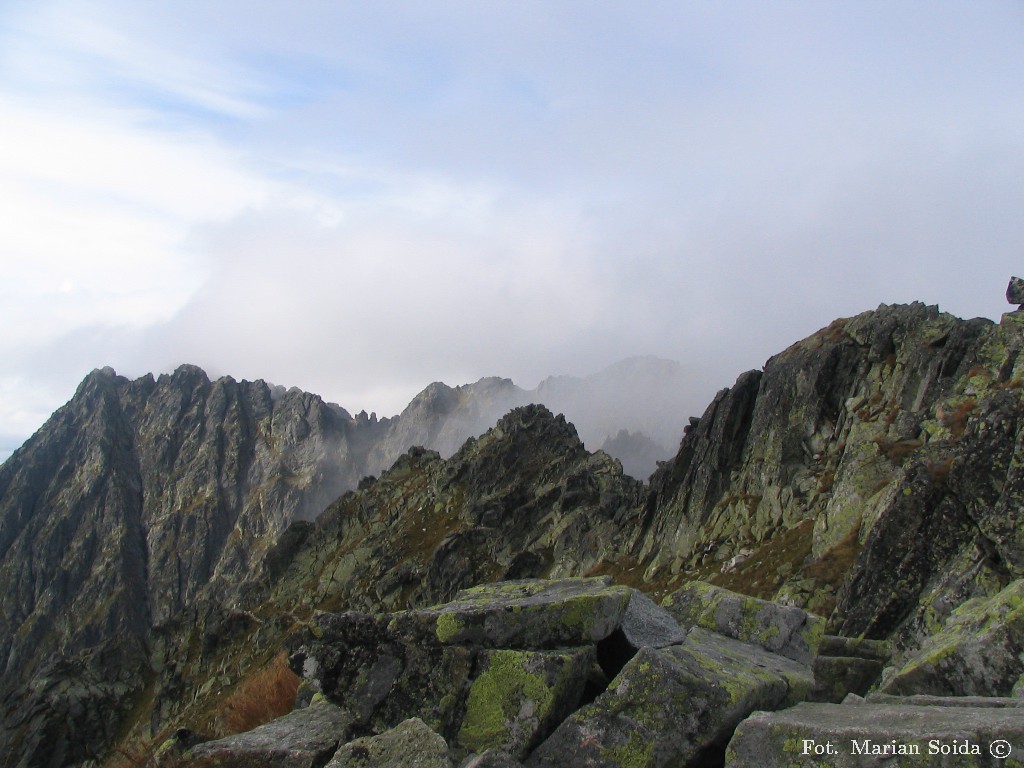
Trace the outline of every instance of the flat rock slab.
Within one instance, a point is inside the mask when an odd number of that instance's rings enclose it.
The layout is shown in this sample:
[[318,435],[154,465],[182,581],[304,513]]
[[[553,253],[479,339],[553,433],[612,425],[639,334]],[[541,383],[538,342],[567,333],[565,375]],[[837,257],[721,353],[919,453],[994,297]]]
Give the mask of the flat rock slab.
[[593,702],[572,714],[524,762],[531,768],[652,768],[664,766],[683,766],[709,748],[723,747],[737,724],[754,710],[788,706],[805,698],[813,683],[809,667],[752,645],[695,628],[681,644],[659,649],[643,648],[628,662],[606,691]]
[[726,752],[726,768],[792,768],[796,766],[840,768],[892,767],[905,765],[917,768],[980,768],[987,765],[1017,768],[1024,764],[1024,710],[1013,708],[919,706],[911,705],[843,705],[816,703],[802,703],[790,709],[777,712],[759,712],[739,724]]
[[699,581],[693,581],[666,597],[662,604],[684,629],[694,626],[701,627],[738,640],[759,645],[765,649],[796,661],[809,664],[816,654],[825,630],[825,619],[792,606],[787,606],[743,595]]
[[448,756],[448,747],[443,737],[433,731],[419,718],[411,718],[376,736],[357,739],[342,746],[325,768],[452,768],[452,763]]
[[972,696],[956,697],[925,695],[897,696],[875,692],[871,692],[867,696],[864,703],[882,705],[906,705],[929,706],[982,708],[1001,707],[1024,708],[1024,700],[1013,697],[990,697]]
[[188,765],[200,768],[317,768],[328,760],[340,744],[346,741],[352,733],[354,717],[343,709],[327,702],[320,702],[303,709],[299,709],[247,732],[197,745],[187,752]]
[[539,649],[593,644],[605,638],[620,627],[634,590],[623,586],[612,586],[610,580],[605,577],[552,580],[522,580],[487,584],[460,591],[450,603],[426,609],[413,610],[393,615],[392,623],[396,630],[410,634],[433,634],[437,642],[447,645],[458,644],[497,648],[516,648]]

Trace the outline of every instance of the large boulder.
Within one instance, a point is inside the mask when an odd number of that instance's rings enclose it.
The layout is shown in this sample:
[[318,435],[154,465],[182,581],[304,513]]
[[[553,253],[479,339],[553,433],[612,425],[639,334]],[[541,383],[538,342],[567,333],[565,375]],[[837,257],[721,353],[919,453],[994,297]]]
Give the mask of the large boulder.
[[740,594],[699,581],[692,581],[665,598],[662,604],[675,619],[685,628],[693,626],[701,627],[738,640],[758,645],[765,649],[802,663],[811,663],[825,630],[825,619],[792,606],[783,605]]
[[483,585],[460,591],[451,602],[434,608],[414,610],[394,615],[394,622],[401,630],[429,634],[431,630],[440,644],[469,644],[495,648],[549,648],[592,644],[605,638],[621,625],[634,590],[623,586],[616,586],[606,577],[593,579],[531,580],[509,581]]
[[447,744],[443,738],[432,730],[419,718],[412,718],[377,736],[359,738],[339,748],[325,768],[451,768],[452,762],[449,757]]
[[459,745],[473,751],[483,751],[489,748],[500,749],[521,759],[578,706],[596,655],[592,647],[555,651],[491,650],[481,652],[480,672],[470,687],[465,714],[458,736]]
[[465,646],[442,645],[430,637],[404,632],[394,624],[391,616],[356,613],[319,613],[304,630],[292,638],[291,667],[317,692],[352,712],[361,732],[382,732],[411,717],[419,717],[448,739],[457,733],[475,662],[474,650]]
[[886,706],[803,703],[780,712],[758,712],[740,724],[727,748],[726,768],[789,768],[794,765],[825,766],[832,768],[863,768],[867,766],[911,765],[923,768],[974,768],[980,766],[1020,766],[1024,757],[1024,708],[919,706],[910,704],[894,704]]
[[1024,671],[1024,579],[1014,582],[991,598],[969,600],[956,609],[938,632],[928,638],[918,650],[893,671],[888,670],[881,690],[886,693],[901,695],[920,694],[963,696],[1009,696]]
[[641,649],[595,701],[572,714],[524,763],[531,768],[578,768],[601,766],[612,768],[653,768],[663,766],[681,766],[700,755],[722,749],[737,724],[754,710],[766,710],[791,705],[803,699],[812,687],[812,674],[807,666],[752,645],[696,628],[679,645]]
[[291,668],[304,677],[310,688],[352,712],[360,729],[381,733],[408,718],[418,717],[450,742],[475,753],[495,748],[521,759],[588,696],[596,696],[640,648],[658,648],[682,641],[686,635],[671,615],[637,590],[613,585],[605,578],[498,582],[462,591],[448,604],[386,615],[320,613],[292,641]]
[[188,765],[198,768],[320,768],[352,734],[354,725],[352,716],[344,710],[327,702],[317,702],[247,732],[197,745],[186,754]]

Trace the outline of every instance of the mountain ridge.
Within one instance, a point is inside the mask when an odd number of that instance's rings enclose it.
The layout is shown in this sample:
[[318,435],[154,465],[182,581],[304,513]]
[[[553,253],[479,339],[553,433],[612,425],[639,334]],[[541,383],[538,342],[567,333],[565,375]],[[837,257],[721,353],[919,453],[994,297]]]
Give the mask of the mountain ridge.
[[[45,751],[56,739],[80,760],[105,754],[115,737],[150,744],[181,724],[209,733],[224,733],[223,712],[235,687],[269,662],[290,632],[319,610],[388,611],[437,603],[474,584],[505,578],[555,578],[606,575],[659,599],[696,578],[806,608],[829,618],[832,631],[892,641],[895,669],[911,660],[971,599],[990,600],[1024,576],[1024,544],[1018,519],[1024,481],[1018,458],[1024,408],[1024,312],[1008,312],[1000,321],[962,320],[917,303],[887,306],[839,320],[769,359],[763,370],[743,373],[686,426],[678,452],[644,484],[624,475],[619,461],[585,448],[571,422],[541,406],[519,406],[446,458],[423,448],[408,449],[388,470],[339,495],[315,521],[272,517],[283,501],[299,505],[312,474],[294,472],[288,457],[352,448],[353,424],[381,425],[363,415],[350,422],[318,398],[294,391],[273,400],[268,384],[207,379],[197,368],[132,382],[99,370],[82,382],[80,407],[65,406],[13,464],[0,467],[0,577],[7,588],[1,617],[6,667],[2,743],[28,757],[22,765],[47,765]],[[110,689],[95,684],[110,659],[139,672]],[[460,393],[439,384],[423,399],[451,406]],[[258,429],[240,429],[221,417],[242,412],[257,414]],[[124,642],[142,611],[149,624],[138,636],[142,651]],[[83,685],[62,684],[51,670],[72,668]],[[130,512],[139,493],[152,501],[141,516]],[[239,545],[243,533],[259,544],[249,552]],[[141,567],[146,573],[144,596],[134,575]],[[128,440],[120,428],[129,421],[138,425]],[[55,633],[39,633],[59,613]],[[137,526],[156,521],[143,538]],[[1000,677],[1000,696],[1013,686]],[[131,583],[118,591],[118,573]]]

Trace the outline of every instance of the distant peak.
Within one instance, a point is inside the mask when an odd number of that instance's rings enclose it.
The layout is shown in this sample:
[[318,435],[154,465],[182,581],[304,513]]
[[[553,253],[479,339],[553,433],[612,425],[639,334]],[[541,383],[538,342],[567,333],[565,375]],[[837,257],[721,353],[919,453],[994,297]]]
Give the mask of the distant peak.
[[84,377],[77,390],[76,396],[88,391],[92,391],[98,388],[106,388],[114,384],[119,378],[115,370],[111,366],[106,366],[102,368],[96,368]]
[[552,429],[575,442],[579,441],[575,426],[568,422],[562,414],[556,415],[543,404],[528,404],[513,409],[500,419],[496,426],[499,431],[508,434],[524,431],[530,432],[540,429],[548,430]]

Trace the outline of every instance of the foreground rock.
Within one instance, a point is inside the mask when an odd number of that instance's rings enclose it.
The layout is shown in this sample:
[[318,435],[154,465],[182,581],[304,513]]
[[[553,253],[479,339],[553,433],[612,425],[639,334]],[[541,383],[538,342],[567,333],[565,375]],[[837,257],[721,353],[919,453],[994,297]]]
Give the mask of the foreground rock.
[[955,610],[940,631],[930,637],[895,673],[888,676],[882,688],[883,692],[893,694],[927,694],[951,696],[1009,696],[1024,671],[1024,579],[1015,582],[991,598],[970,600]]
[[741,641],[756,644],[769,651],[803,663],[811,663],[825,630],[825,620],[798,608],[779,604],[739,594],[699,581],[693,581],[667,597],[663,603],[670,614],[684,627],[699,626]]
[[639,649],[664,647],[683,640],[685,633],[666,611],[635,590],[611,584],[608,578],[589,579],[521,580],[474,587],[458,593],[452,602],[431,608],[386,615],[352,614],[318,614],[307,629],[293,639],[291,665],[313,688],[353,713],[358,729],[381,732],[415,716],[458,748],[478,754],[494,748],[517,758],[524,757],[582,702],[588,691],[599,691]]
[[726,768],[788,768],[795,765],[861,768],[872,766],[914,765],[923,768],[977,768],[981,766],[1019,766],[1024,758],[1024,710],[1017,708],[920,706],[905,704],[851,706],[819,703],[802,703],[793,708],[773,713],[759,712],[740,724],[727,748]]
[[[658,605],[634,589],[613,585],[607,577],[503,582],[461,590],[450,603],[390,614],[322,613],[292,637],[291,667],[303,676],[313,704],[248,733],[192,747],[189,765],[237,768],[389,768],[396,765],[435,768],[667,768],[829,766],[881,766],[910,755],[922,766],[992,765],[989,744],[1024,749],[1024,699],[922,695],[907,698],[879,693],[860,698],[889,656],[890,643],[823,634],[823,619],[803,610],[751,598],[699,583],[689,583]],[[972,602],[948,621],[943,657],[960,661],[930,670],[926,679],[957,683],[964,668],[995,671],[1011,687],[1020,676],[1005,658],[1015,647],[1020,586],[1015,583],[993,598]],[[997,754],[1001,765],[1021,765],[1018,755]],[[845,704],[808,703],[808,699],[845,697]],[[990,659],[969,664],[970,653],[989,653]]]
[[483,652],[480,666],[481,670],[470,688],[466,705],[466,713],[458,733],[458,743],[475,752],[495,747],[517,757],[523,757],[577,707],[582,698],[589,672],[596,659],[596,653],[590,647],[563,651],[542,651],[498,650]]
[[528,766],[616,766],[632,768],[678,765],[722,751],[736,725],[753,711],[789,706],[807,697],[814,685],[810,664],[774,652],[780,649],[807,661],[820,638],[820,619],[799,610],[755,601],[718,589],[709,600],[697,599],[703,592],[696,584],[672,603],[681,614],[703,615],[708,605],[718,606],[727,632],[761,641],[758,645],[706,629],[695,619],[688,634],[668,611],[635,590],[610,584],[606,578],[505,582],[463,590],[450,604],[388,615],[322,614],[295,639],[291,665],[317,690],[354,714],[358,728],[381,733],[415,716],[457,751],[476,754],[479,765],[523,763]]
[[703,754],[723,748],[736,725],[754,710],[790,706],[808,695],[814,680],[807,666],[757,647],[698,628],[691,631],[683,643],[660,649],[643,649],[629,662],[596,701],[573,714],[525,762],[531,768],[570,768],[602,765],[611,768],[636,768],[686,765]]
[[188,765],[203,768],[318,768],[326,763],[345,740],[353,733],[353,718],[347,712],[329,703],[321,702],[293,712],[248,732],[195,746],[187,754]]
[[341,747],[325,768],[448,768],[452,766],[445,740],[417,718],[412,718],[377,736],[358,739]]

